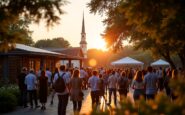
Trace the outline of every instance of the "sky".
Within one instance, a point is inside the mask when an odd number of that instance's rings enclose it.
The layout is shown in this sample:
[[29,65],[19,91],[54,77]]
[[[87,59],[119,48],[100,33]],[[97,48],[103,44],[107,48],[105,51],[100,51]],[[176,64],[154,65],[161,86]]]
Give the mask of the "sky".
[[86,36],[87,45],[87,49],[96,48],[105,50],[105,43],[100,34],[103,33],[105,27],[104,26],[102,22],[104,18],[97,14],[90,14],[89,7],[88,9],[86,4],[91,0],[68,0],[70,3],[64,6],[63,9],[66,13],[60,16],[61,20],[60,19],[60,24],[56,25],[55,26],[48,29],[49,28],[46,28],[44,23],[42,21],[39,25],[37,24],[32,24],[29,29],[33,31],[32,37],[34,41],[36,41],[40,39],[45,39],[49,38],[49,39],[58,37],[62,37],[67,40],[68,40],[72,47],[79,47],[79,43],[81,39],[82,22],[83,14],[84,11],[85,26]]

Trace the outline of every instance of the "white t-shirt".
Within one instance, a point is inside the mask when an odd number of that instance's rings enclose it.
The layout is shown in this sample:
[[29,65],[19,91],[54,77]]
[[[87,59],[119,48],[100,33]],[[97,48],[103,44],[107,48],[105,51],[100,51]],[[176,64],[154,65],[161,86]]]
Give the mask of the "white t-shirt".
[[37,76],[32,73],[29,73],[25,78],[25,83],[27,86],[27,90],[35,90],[36,88],[37,81],[36,77]]
[[81,69],[80,72],[80,78],[85,78],[87,75],[88,74],[84,71],[86,70]]
[[114,75],[110,75],[108,79],[108,87],[111,88],[117,88],[118,78]]
[[143,80],[142,82],[138,82],[135,80],[133,80],[132,85],[133,88],[136,89],[144,89],[145,84],[144,84]]
[[[70,78],[65,72],[61,71],[59,71],[60,78],[61,77],[63,74],[63,79],[64,79],[65,83],[65,84],[69,84],[70,80]],[[64,95],[68,93],[69,93],[69,89],[66,87],[65,91],[62,93],[56,93],[59,95]],[[57,72],[54,76],[53,83],[55,83],[55,82],[58,78],[59,77]],[[64,76],[63,73],[64,73],[65,73]]]
[[99,86],[100,80],[97,76],[93,76],[88,79],[88,83],[90,84],[91,91],[95,91],[99,90]]
[[152,73],[148,72],[144,77],[144,82],[146,85],[146,94],[153,94],[157,93],[157,86],[158,78],[156,74],[154,73]]
[[46,75],[48,78],[48,83],[52,83],[51,82],[52,73],[48,70],[46,70]]

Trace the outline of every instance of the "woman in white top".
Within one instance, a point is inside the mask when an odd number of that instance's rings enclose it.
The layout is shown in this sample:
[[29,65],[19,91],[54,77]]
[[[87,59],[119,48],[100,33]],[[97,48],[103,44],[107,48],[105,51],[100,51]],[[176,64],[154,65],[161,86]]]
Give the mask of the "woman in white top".
[[144,98],[145,94],[144,96],[145,92],[145,84],[144,86],[142,71],[137,71],[132,84],[132,88],[135,89],[134,92],[133,96],[135,101],[136,100],[138,100],[142,95]]

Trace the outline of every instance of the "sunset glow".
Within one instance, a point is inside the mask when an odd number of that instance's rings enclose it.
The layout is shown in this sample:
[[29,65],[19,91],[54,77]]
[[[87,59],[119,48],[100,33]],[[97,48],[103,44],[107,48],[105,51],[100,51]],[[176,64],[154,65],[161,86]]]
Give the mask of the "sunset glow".
[[90,46],[93,48],[104,50],[104,51],[107,50],[106,45],[106,41],[105,43],[104,39],[100,38],[98,38],[94,40],[94,42],[88,43],[92,45]]
[[97,65],[97,61],[94,59],[90,59],[89,61],[89,65],[93,67],[95,67]]
[[104,18],[105,17],[103,17],[99,15],[90,14],[89,8],[86,7],[86,4],[89,2],[85,0],[70,0],[70,3],[67,5],[63,7],[64,11],[66,12],[65,14],[60,16],[61,20],[60,19],[60,24],[56,24],[56,25],[48,29],[47,27],[46,29],[44,22],[40,22],[40,24],[39,25],[35,24],[30,25],[30,30],[33,31],[32,36],[32,37],[35,42],[41,39],[54,38],[58,37],[62,37],[67,40],[68,40],[72,47],[79,47],[79,43],[81,39],[82,21],[83,16],[83,12],[84,12],[85,26],[86,37],[87,45],[87,49],[95,48],[105,50],[105,44],[100,34],[104,31],[104,26],[102,22]]

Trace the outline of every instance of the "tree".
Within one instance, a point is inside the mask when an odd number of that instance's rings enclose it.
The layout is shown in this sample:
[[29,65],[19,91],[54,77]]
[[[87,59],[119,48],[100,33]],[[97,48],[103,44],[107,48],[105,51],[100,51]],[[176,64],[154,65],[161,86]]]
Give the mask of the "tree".
[[[14,24],[11,24],[9,28],[9,33],[13,34],[11,35],[17,35],[17,40],[15,37],[16,41],[14,42],[19,43],[20,43],[28,45],[32,45],[34,43],[31,37],[32,31],[29,30],[29,24],[32,22],[28,19],[21,19],[19,20],[18,21],[18,22]],[[15,36],[11,36],[13,37]]]
[[[20,43],[28,45],[32,45],[34,43],[31,37],[32,32],[29,29],[29,24],[31,23],[30,20],[26,19],[19,19],[18,21],[9,25],[9,27],[8,34],[10,38],[9,37],[9,42],[12,41],[10,42]],[[10,48],[11,49],[12,47],[6,48],[8,47],[1,47],[3,46],[1,43],[0,47],[0,51],[1,51],[8,52],[6,51]],[[7,39],[3,39],[2,37],[2,41],[5,40]]]
[[[155,46],[162,46],[166,45],[168,47],[173,48],[172,54],[169,54],[168,59],[173,53],[178,54],[181,60],[184,70],[185,68],[185,41],[184,37],[185,31],[185,22],[182,20],[185,20],[185,8],[184,10],[185,2],[182,0],[177,0],[179,1],[173,0],[162,1],[150,0],[113,0],[91,0],[88,5],[93,13],[97,13],[97,12],[106,14],[107,18],[104,22],[107,26],[105,30],[104,39],[109,42],[109,47],[120,41],[119,39],[126,39],[130,38],[131,42],[135,42],[142,41],[146,39],[151,39],[155,41]],[[119,37],[120,34],[123,34],[123,37]],[[166,50],[172,50],[166,48]],[[165,58],[167,57],[162,56]]]
[[20,38],[21,34],[17,34],[17,32],[10,33],[9,30],[12,24],[15,24],[19,22],[20,18],[26,19],[30,19],[32,21],[36,23],[39,23],[42,18],[46,23],[46,26],[49,27],[49,26],[53,26],[54,23],[58,23],[59,19],[60,19],[58,15],[57,17],[57,14],[63,14],[64,12],[61,8],[61,6],[65,5],[67,2],[64,0],[1,0],[0,3],[0,40],[1,42],[0,47],[6,48],[10,46],[10,47],[14,45],[12,44],[15,43],[15,40]]
[[34,46],[40,48],[66,48],[70,47],[70,43],[68,41],[61,37],[59,37],[57,38],[49,39],[39,40],[36,42]]

